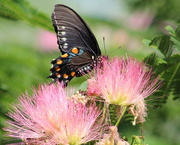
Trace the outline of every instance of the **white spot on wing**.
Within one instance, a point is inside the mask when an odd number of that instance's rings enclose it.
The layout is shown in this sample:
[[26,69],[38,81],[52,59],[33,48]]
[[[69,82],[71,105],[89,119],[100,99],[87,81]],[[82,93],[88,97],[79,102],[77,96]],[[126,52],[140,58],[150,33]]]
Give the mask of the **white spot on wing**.
[[[61,30],[62,29],[58,26],[57,25],[57,30]],[[56,19],[55,22],[56,23],[57,23]]]
[[67,39],[67,38],[62,37],[64,38],[60,38],[64,41],[68,40]]
[[62,47],[65,49],[67,49],[69,47],[66,45]]
[[65,49],[68,48],[68,43],[64,43],[63,45],[63,49],[64,47]]
[[67,33],[63,31],[62,30],[61,34],[64,35]]

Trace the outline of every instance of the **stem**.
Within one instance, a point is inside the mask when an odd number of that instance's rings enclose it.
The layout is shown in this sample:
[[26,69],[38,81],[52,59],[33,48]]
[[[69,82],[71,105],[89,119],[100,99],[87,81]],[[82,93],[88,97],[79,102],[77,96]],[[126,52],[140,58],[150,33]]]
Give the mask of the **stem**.
[[109,106],[109,104],[104,103],[103,112],[102,121],[104,122],[106,118],[107,111]]
[[119,117],[119,118],[116,123],[115,125],[117,128],[119,124],[127,108],[127,106],[126,106],[122,108],[124,109],[123,110],[120,116]]

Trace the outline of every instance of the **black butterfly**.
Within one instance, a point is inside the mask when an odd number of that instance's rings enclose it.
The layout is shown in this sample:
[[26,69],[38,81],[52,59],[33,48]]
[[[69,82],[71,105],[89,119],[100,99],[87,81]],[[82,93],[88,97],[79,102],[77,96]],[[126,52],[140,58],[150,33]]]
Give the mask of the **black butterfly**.
[[74,76],[79,77],[91,71],[97,63],[100,63],[101,58],[99,57],[101,54],[97,41],[91,30],[83,19],[73,10],[65,5],[57,4],[55,7],[54,11],[52,14],[52,19],[53,25],[57,35],[57,42],[59,46],[59,48],[62,54],[63,55],[51,61],[52,66],[50,70],[52,72],[49,78],[51,78],[55,81],[59,80],[59,82],[63,81],[65,85],[71,80]]

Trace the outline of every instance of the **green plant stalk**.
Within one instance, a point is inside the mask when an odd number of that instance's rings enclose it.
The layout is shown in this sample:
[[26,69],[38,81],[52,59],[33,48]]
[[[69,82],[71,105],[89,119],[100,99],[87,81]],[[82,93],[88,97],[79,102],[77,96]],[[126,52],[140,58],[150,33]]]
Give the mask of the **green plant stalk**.
[[127,108],[127,106],[125,106],[124,105],[123,110],[116,123],[115,125],[117,128],[119,124]]

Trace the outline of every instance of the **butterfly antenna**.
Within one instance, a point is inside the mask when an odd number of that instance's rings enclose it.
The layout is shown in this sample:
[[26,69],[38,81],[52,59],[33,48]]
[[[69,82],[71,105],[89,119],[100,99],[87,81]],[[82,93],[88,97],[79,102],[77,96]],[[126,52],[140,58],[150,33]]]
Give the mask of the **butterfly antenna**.
[[103,41],[104,51],[106,55],[107,53],[106,52],[105,41],[105,37],[103,37]]

